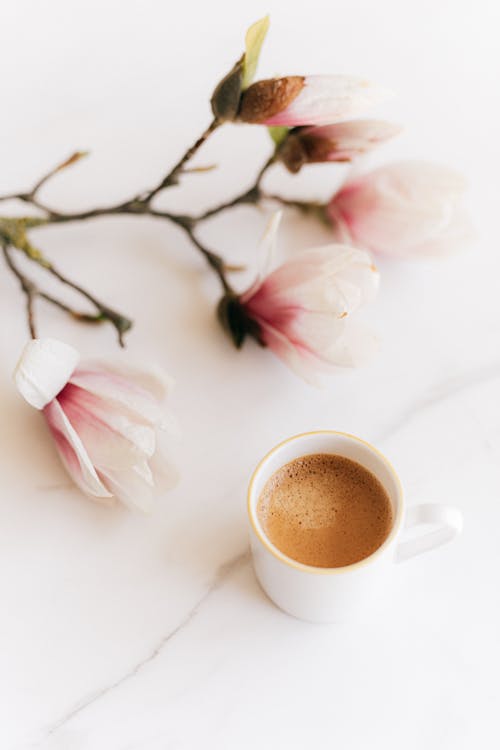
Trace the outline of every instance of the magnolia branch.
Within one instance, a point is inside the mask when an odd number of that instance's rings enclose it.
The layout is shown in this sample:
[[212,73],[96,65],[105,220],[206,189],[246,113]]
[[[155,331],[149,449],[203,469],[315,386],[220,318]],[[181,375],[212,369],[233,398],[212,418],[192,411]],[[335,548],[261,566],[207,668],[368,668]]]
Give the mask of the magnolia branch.
[[[180,175],[188,171],[186,166],[210,136],[222,123],[215,118],[195,142],[155,187],[127,201],[110,206],[71,213],[61,212],[45,204],[39,197],[40,190],[53,176],[86,156],[86,152],[78,151],[41,177],[30,191],[2,196],[0,201],[17,199],[43,212],[44,217],[0,218],[0,239],[5,259],[11,271],[16,275],[26,296],[30,335],[35,336],[33,302],[36,297],[43,298],[80,321],[89,322],[109,321],[117,332],[120,345],[124,346],[123,335],[132,325],[131,321],[102,302],[81,286],[62,275],[46,257],[30,243],[27,234],[28,229],[55,224],[73,222],[114,215],[147,215],[169,221],[182,229],[216,275],[225,294],[233,291],[226,274],[236,268],[227,265],[221,256],[203,245],[195,232],[196,227],[204,221],[230,208],[243,204],[257,204],[262,200],[270,198],[284,204],[304,208],[307,204],[267,195],[262,191],[261,184],[266,171],[276,162],[277,150],[268,158],[260,169],[252,186],[229,201],[220,204],[198,215],[177,214],[156,209],[152,205],[153,199],[163,190],[178,183]],[[27,256],[29,260],[40,265],[60,282],[76,291],[96,308],[96,314],[92,315],[78,312],[63,302],[40,290],[22,274],[12,260],[10,248],[16,248]]]
[[[76,318],[88,322],[94,322],[109,321],[114,327],[117,333],[120,346],[124,346],[123,335],[132,327],[132,321],[103,303],[77,283],[73,282],[63,275],[51,264],[49,266],[45,266],[46,270],[64,285],[72,289],[78,293],[91,303],[97,309],[97,315],[87,315],[71,311],[71,315]],[[62,309],[68,309],[60,304],[58,306]]]
[[36,329],[34,319],[34,315],[33,304],[37,291],[33,283],[24,276],[15,265],[11,257],[9,249],[6,245],[2,245],[2,249],[7,265],[18,280],[25,295],[26,299],[27,316],[28,326],[31,338],[36,338]]
[[147,193],[143,200],[149,204],[154,197],[162,190],[172,185],[177,184],[178,178],[184,167],[191,159],[214,131],[222,124],[216,117],[210,124],[193,145],[189,148],[178,162],[156,187]]
[[[5,245],[2,245],[2,250],[7,266],[18,280],[23,291],[26,297],[27,317],[28,327],[32,338],[36,338],[36,328],[34,320],[34,302],[37,297],[43,299],[53,305],[62,310],[78,321],[90,323],[99,323],[106,319],[101,312],[94,315],[87,313],[78,311],[59,299],[41,289],[21,271],[14,261],[12,249]],[[62,280],[61,274],[57,274],[59,279]],[[69,285],[75,287],[69,281]]]
[[268,169],[276,162],[276,153],[274,153],[264,164],[260,170],[252,187],[231,200],[206,211],[197,217],[196,221],[200,222],[209,218],[223,211],[241,204],[257,204],[264,196],[261,189],[261,182]]

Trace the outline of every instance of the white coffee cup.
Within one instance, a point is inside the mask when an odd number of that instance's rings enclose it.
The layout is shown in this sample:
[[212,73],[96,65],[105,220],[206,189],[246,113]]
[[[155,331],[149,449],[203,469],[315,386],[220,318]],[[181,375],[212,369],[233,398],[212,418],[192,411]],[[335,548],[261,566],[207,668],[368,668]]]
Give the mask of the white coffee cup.
[[[289,438],[272,449],[261,461],[252,475],[248,490],[248,511],[251,547],[256,575],[263,589],[277,606],[295,617],[314,622],[331,622],[351,620],[361,614],[385,577],[389,575],[393,563],[402,561],[450,541],[460,533],[463,524],[461,512],[457,508],[438,504],[423,504],[406,508],[402,487],[396,472],[389,462],[377,449],[357,437],[337,431],[321,430],[302,434]],[[258,500],[264,485],[276,470],[296,458],[315,453],[336,454],[358,462],[378,478],[387,492],[393,507],[393,526],[387,538],[377,550],[359,562],[344,567],[330,568],[315,567],[297,562],[280,551],[266,536],[259,521],[257,510]],[[432,525],[432,529],[406,540],[401,540],[403,530],[420,524]]]

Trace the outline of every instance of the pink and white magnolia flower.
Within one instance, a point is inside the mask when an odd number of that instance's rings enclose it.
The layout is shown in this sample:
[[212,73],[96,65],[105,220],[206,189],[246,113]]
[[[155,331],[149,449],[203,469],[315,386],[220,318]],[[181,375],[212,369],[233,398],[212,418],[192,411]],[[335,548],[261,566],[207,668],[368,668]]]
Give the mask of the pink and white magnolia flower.
[[291,172],[298,172],[303,165],[307,163],[338,162],[350,161],[363,154],[402,131],[400,127],[389,122],[374,120],[351,120],[318,127],[307,127],[298,129],[287,137],[279,151],[279,156]]
[[152,505],[155,487],[155,473],[163,474],[165,466],[158,454],[158,430],[162,427],[163,405],[169,383],[161,372],[114,365],[108,362],[79,362],[79,354],[73,347],[53,339],[34,339],[27,344],[15,371],[14,378],[18,390],[28,403],[43,412],[64,465],[73,480],[82,491],[96,500],[108,502],[115,497],[130,507],[148,511]]
[[354,116],[388,98],[389,92],[362,79],[343,75],[318,75],[314,76],[295,76],[257,81],[243,92],[238,117],[242,122],[262,124],[269,126],[282,126],[291,127],[307,125],[323,125],[337,122]]
[[462,176],[450,168],[431,163],[409,161],[381,167],[367,173],[351,177],[331,200],[327,208],[337,239],[349,242],[376,252],[393,256],[436,255],[448,253],[470,242],[474,234],[469,219],[462,205],[465,182]]
[[[258,338],[293,370],[309,382],[316,382],[318,372],[331,372],[336,367],[351,367],[361,363],[373,353],[377,343],[374,335],[351,317],[356,311],[375,297],[379,282],[379,274],[367,252],[346,245],[332,244],[326,246],[307,250],[287,261],[267,275],[259,278],[251,288],[241,295],[240,302],[247,316],[259,326]],[[275,234],[279,217],[275,217],[271,232]]]

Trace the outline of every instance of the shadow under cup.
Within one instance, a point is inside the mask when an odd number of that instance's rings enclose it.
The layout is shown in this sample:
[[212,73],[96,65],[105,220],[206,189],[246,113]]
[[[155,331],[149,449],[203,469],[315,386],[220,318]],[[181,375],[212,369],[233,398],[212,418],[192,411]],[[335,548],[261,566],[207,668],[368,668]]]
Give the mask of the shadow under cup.
[[[394,469],[385,457],[371,445],[349,434],[333,431],[318,431],[298,435],[283,442],[270,451],[257,466],[251,478],[248,491],[248,513],[250,528],[250,539],[256,575],[263,589],[278,606],[290,614],[303,619],[318,622],[340,621],[348,619],[362,611],[375,593],[379,583],[393,562],[395,542],[402,525],[404,508],[402,487]],[[323,568],[303,564],[285,555],[267,537],[259,521],[257,507],[260,495],[268,479],[281,467],[296,458],[315,453],[322,454],[335,454],[352,460],[362,465],[378,479],[386,491],[392,506],[393,516],[392,528],[384,541],[373,553],[361,560],[345,567]]]

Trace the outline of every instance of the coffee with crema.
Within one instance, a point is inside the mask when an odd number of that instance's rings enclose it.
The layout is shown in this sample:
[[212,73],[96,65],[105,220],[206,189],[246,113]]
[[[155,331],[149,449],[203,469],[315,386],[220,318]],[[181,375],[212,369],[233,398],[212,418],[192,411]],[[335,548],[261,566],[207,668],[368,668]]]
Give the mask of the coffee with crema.
[[295,459],[277,470],[268,480],[261,493],[257,508],[258,518],[264,532],[273,544],[287,556],[306,565],[329,568],[349,565],[370,556],[387,538],[393,524],[393,512],[389,497],[379,480],[364,467],[348,458],[332,454],[311,454]]

